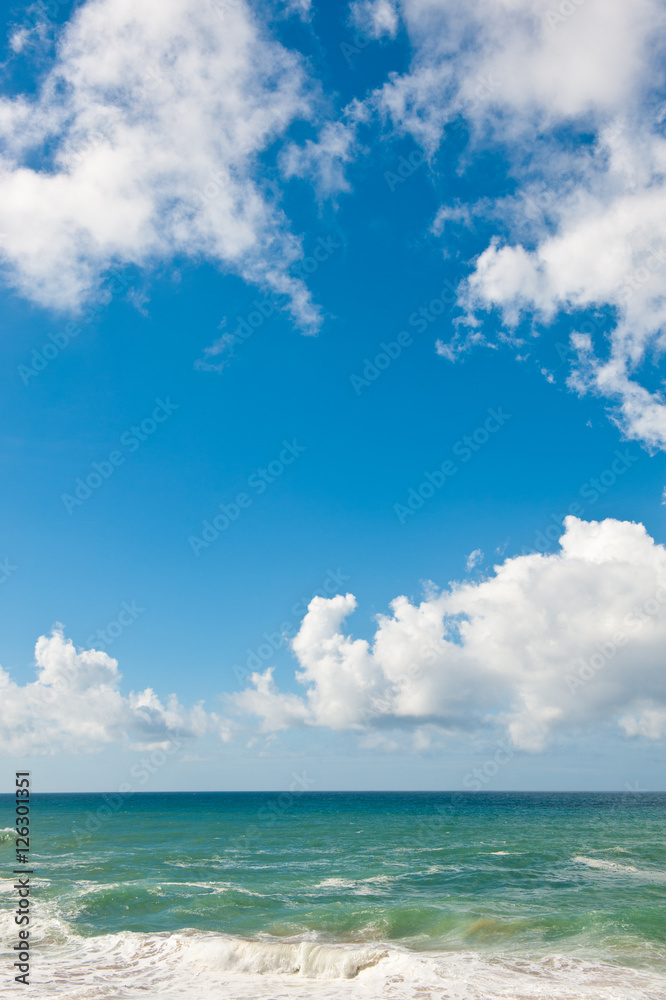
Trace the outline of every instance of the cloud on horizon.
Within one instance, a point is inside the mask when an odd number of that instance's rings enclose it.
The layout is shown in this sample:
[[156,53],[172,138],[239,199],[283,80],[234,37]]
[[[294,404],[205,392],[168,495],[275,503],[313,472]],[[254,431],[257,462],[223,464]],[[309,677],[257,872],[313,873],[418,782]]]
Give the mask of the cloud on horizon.
[[516,749],[542,752],[553,739],[571,740],[602,730],[655,739],[666,737],[666,680],[662,667],[666,638],[666,547],[654,542],[641,524],[611,520],[587,522],[568,516],[559,553],[508,558],[483,579],[452,584],[440,593],[430,584],[426,598],[416,605],[403,595],[391,602],[391,614],[379,614],[372,642],[347,635],[342,623],[357,607],[353,594],[313,598],[291,646],[299,666],[295,676],[305,695],[277,689],[272,668],[252,675],[244,691],[226,694],[227,716],[208,711],[202,703],[186,708],[173,694],[163,702],[151,688],[123,695],[117,661],[101,650],[77,650],[58,628],[39,639],[35,647],[36,681],[18,686],[0,666],[0,749],[12,755],[97,752],[113,742],[127,749],[151,749],[167,743],[175,736],[196,739],[212,733],[226,743],[260,731],[267,734],[302,726],[357,732],[364,746],[398,750],[397,732],[414,753],[441,745],[451,737],[506,734]]
[[61,629],[56,628],[50,636],[41,636],[35,646],[36,681],[21,686],[13,682],[7,672],[0,667],[0,749],[13,755],[97,752],[110,743],[122,743],[126,749],[153,749],[170,742],[174,736],[196,738],[213,729],[226,739],[225,723],[218,716],[205,712],[200,704],[186,710],[173,694],[163,703],[150,688],[125,696],[118,690],[123,675],[119,674],[117,661],[104,652],[93,649],[77,651],[71,641],[65,639]]
[[433,732],[443,735],[503,730],[518,749],[539,752],[555,737],[572,738],[601,729],[658,739],[666,735],[666,682],[663,671],[663,651],[666,640],[666,547],[655,543],[641,524],[611,520],[590,523],[568,516],[559,554],[516,556],[494,567],[494,574],[478,582],[455,583],[415,604],[402,595],[391,603],[391,615],[379,615],[373,641],[351,638],[342,625],[357,606],[353,594],[314,599],[291,646],[300,666],[295,678],[306,688],[304,696],[278,691],[270,669],[252,676],[252,685],[229,700],[236,709],[260,717],[265,732],[306,725],[382,733],[398,730],[412,732],[415,748],[426,746]]

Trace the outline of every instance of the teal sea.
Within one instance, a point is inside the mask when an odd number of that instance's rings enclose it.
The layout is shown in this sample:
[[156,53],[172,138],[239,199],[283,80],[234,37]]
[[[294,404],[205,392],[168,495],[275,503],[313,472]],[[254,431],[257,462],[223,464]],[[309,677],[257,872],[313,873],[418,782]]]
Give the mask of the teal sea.
[[[245,998],[306,997],[478,998],[660,998],[666,997],[666,793],[295,793],[165,793],[118,795],[37,795],[32,798],[33,936],[31,995],[91,1000],[145,996]],[[3,978],[13,988],[10,949],[16,939],[13,921],[14,798],[2,795],[0,823],[4,863],[1,904]]]

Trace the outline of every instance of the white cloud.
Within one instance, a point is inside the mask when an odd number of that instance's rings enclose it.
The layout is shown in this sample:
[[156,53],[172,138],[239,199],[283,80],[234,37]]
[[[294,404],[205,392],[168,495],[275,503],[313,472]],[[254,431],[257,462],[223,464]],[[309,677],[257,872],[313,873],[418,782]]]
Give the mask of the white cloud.
[[472,551],[467,558],[466,563],[466,569],[471,570],[475,568],[483,559],[483,552],[480,548]]
[[206,714],[200,704],[186,710],[172,694],[164,705],[151,688],[124,697],[119,690],[121,678],[116,660],[95,649],[78,651],[57,628],[50,636],[42,636],[35,646],[37,679],[22,686],[13,682],[7,672],[0,667],[0,746],[3,751],[17,755],[94,752],[113,741],[128,744],[131,739],[139,747],[157,745],[173,736],[198,736],[210,729],[225,733],[225,720]]
[[253,686],[231,697],[232,703],[241,711],[264,719],[263,731],[270,732],[288,728],[308,720],[308,710],[297,695],[279,693],[273,679],[273,668],[269,668],[263,673],[252,673],[251,678]]
[[639,707],[635,714],[623,716],[620,720],[620,724],[628,736],[641,736],[651,739],[660,739],[666,736],[666,708]]
[[304,697],[278,692],[270,671],[253,676],[251,687],[230,698],[237,710],[261,716],[265,731],[302,723],[365,732],[412,729],[417,744],[433,726],[445,732],[504,727],[516,747],[540,751],[551,738],[619,727],[626,734],[658,738],[666,732],[666,679],[663,672],[663,650],[666,639],[666,549],[650,538],[642,525],[614,520],[587,522],[568,517],[559,554],[518,556],[496,566],[494,575],[480,582],[455,585],[440,594],[429,594],[418,606],[401,596],[392,601],[390,615],[380,615],[372,642],[347,636],[342,623],[357,607],[353,595],[313,599],[292,646],[300,667],[297,678],[306,689]]
[[0,102],[0,130],[5,151],[0,162],[0,245],[8,278],[23,295],[46,306],[65,309],[76,307],[93,294],[103,273],[113,264],[146,266],[180,255],[207,259],[288,297],[293,313],[305,328],[317,327],[319,316],[300,280],[290,276],[290,266],[301,252],[278,205],[259,181],[258,158],[299,117],[312,117],[311,89],[302,59],[273,40],[243,0],[201,4],[188,0],[89,0],[75,12],[59,38],[55,60],[36,97],[7,98]]
[[288,14],[295,13],[299,15],[302,19],[307,20],[311,13],[312,0],[287,0],[282,4]]
[[638,0],[630,6],[622,0],[585,0],[563,24],[553,25],[547,16],[552,4],[543,0],[403,0],[398,7],[412,46],[412,62],[408,73],[394,74],[377,95],[382,107],[398,126],[412,132],[426,147],[437,148],[447,122],[462,110],[480,126],[482,121],[501,112],[501,127],[505,136],[535,125],[542,129],[560,121],[593,113],[608,117],[630,105],[659,79],[659,37],[666,15],[660,0]]
[[17,54],[23,51],[30,40],[31,31],[26,28],[17,28],[11,35],[9,39],[9,46],[12,51]]
[[287,146],[281,155],[280,160],[283,173],[287,178],[294,177],[305,178],[314,185],[320,198],[329,197],[339,192],[349,192],[351,189],[345,175],[345,167],[353,158],[355,152],[356,128],[353,122],[336,121],[327,123],[322,127],[317,141],[307,140],[301,147],[293,143]]
[[[390,614],[379,615],[371,641],[350,636],[343,623],[357,608],[352,594],[313,598],[292,645],[304,694],[279,691],[271,670],[253,674],[248,688],[226,697],[235,714],[260,718],[265,734],[305,725],[356,731],[367,745],[395,751],[407,735],[414,751],[443,746],[452,734],[505,732],[516,747],[538,752],[551,740],[607,730],[656,740],[666,735],[666,679],[662,668],[666,637],[666,547],[654,543],[642,525],[614,520],[587,522],[568,517],[558,554],[509,557],[485,580],[452,585],[440,593],[430,583],[420,604],[399,596],[392,602]],[[77,650],[58,629],[35,644],[36,680],[20,686],[0,667],[0,749],[13,755],[95,752],[114,742],[128,749],[161,747],[173,737],[198,737],[211,732],[227,743],[239,734],[239,723],[205,710],[201,704],[186,708],[173,695],[162,701],[152,689],[122,694],[117,661],[99,650]]]
[[[510,340],[513,327],[528,314],[547,325],[563,312],[601,307],[613,309],[616,319],[607,344],[601,335],[581,366],[573,365],[570,384],[579,391],[593,391],[616,402],[616,421],[628,437],[643,441],[650,448],[666,448],[666,404],[662,396],[641,384],[640,368],[651,351],[660,356],[666,346],[666,272],[664,268],[666,208],[666,143],[662,135],[666,9],[660,0],[593,0],[563,5],[541,0],[402,0],[398,9],[413,47],[409,72],[392,75],[371,99],[397,130],[409,132],[432,154],[444,140],[446,126],[462,114],[472,131],[471,153],[489,142],[506,153],[519,193],[490,208],[485,201],[481,206],[486,218],[494,214],[519,237],[495,239],[479,257],[468,285],[461,290],[461,302],[468,307],[468,327],[449,344],[438,342],[437,352],[449,359],[483,339],[478,314],[493,307],[499,310]],[[565,128],[594,135],[594,142],[575,146]],[[456,216],[445,206],[436,216],[434,229],[447,235],[443,223]]]
[[[567,192],[552,190],[546,202],[553,234],[543,236],[534,250],[494,242],[479,258],[462,297],[469,310],[499,308],[507,326],[514,327],[529,312],[547,324],[557,313],[611,306],[617,319],[607,348],[603,326],[587,319],[584,335],[574,331],[571,342],[576,354],[569,383],[580,391],[593,390],[618,402],[617,422],[628,437],[643,441],[650,447],[666,448],[666,405],[662,397],[645,389],[632,378],[652,351],[661,356],[666,348],[666,186],[663,180],[666,168],[666,141],[659,136],[646,137],[634,131],[601,131],[593,159],[577,185]],[[604,169],[598,170],[595,159],[603,161]]]
[[399,22],[398,4],[392,0],[355,0],[350,5],[351,14],[353,23],[370,37],[377,39],[386,36],[394,38],[398,30]]

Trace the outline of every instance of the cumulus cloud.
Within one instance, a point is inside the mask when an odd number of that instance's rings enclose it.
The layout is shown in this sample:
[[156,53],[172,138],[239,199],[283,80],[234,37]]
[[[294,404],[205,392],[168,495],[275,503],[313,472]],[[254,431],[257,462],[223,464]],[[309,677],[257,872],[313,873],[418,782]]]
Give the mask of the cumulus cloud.
[[[278,204],[260,180],[259,156],[284,134],[293,120],[312,115],[312,90],[301,58],[275,41],[244,0],[201,4],[186,0],[89,0],[75,11],[58,38],[55,60],[35,96],[8,97],[0,102],[0,233],[0,250],[7,278],[23,295],[48,307],[75,309],[98,289],[101,276],[113,265],[147,266],[179,255],[209,260],[285,296],[301,326],[315,329],[320,318],[302,282],[289,271],[301,251]],[[307,2],[295,5],[307,14]]]
[[[502,233],[480,255],[459,299],[468,316],[451,343],[439,343],[438,353],[454,361],[459,352],[496,336],[481,333],[484,311],[497,310],[505,327],[500,336],[509,340],[524,317],[547,326],[562,314],[601,308],[612,314],[610,331],[600,325],[581,365],[573,352],[569,386],[580,392],[595,392],[616,402],[615,419],[625,434],[653,448],[666,448],[666,403],[663,396],[642,384],[640,368],[650,354],[663,355],[666,288],[664,228],[666,197],[666,146],[663,136],[664,49],[666,10],[660,0],[589,0],[557,5],[545,0],[402,0],[398,9],[413,48],[409,71],[392,75],[371,99],[397,130],[410,133],[432,155],[446,138],[445,127],[461,115],[468,122],[473,150],[490,143],[506,155],[517,187],[517,194],[482,212],[500,218]],[[449,216],[446,206],[435,218],[435,233]]]
[[186,710],[172,694],[164,705],[151,688],[124,696],[119,689],[122,677],[118,670],[117,661],[104,652],[93,649],[78,651],[58,628],[49,636],[42,636],[35,646],[37,680],[18,686],[0,666],[0,748],[14,755],[94,752],[113,742],[153,747],[177,735],[181,737],[199,736],[209,730],[218,731],[225,738],[225,721],[206,713],[200,705]]
[[641,524],[616,521],[588,522],[568,516],[558,554],[510,557],[483,581],[452,585],[442,593],[431,593],[418,605],[401,596],[392,601],[390,614],[379,615],[372,641],[350,637],[343,624],[357,606],[353,595],[314,599],[291,646],[300,666],[296,678],[306,689],[303,697],[278,691],[269,672],[253,675],[251,686],[231,698],[236,710],[261,717],[265,731],[301,724],[356,730],[372,738],[386,730],[408,729],[418,742],[429,729],[446,733],[503,728],[516,748],[541,751],[549,740],[608,728],[656,739],[666,735],[666,681],[663,670],[663,650],[666,639],[666,548],[654,542]]
[[[615,731],[625,737],[662,738],[666,735],[666,679],[662,667],[666,638],[666,547],[655,543],[641,524],[611,520],[588,522],[568,516],[559,553],[517,556],[495,566],[492,574],[475,582],[455,583],[440,592],[430,583],[420,604],[400,596],[391,603],[390,613],[378,615],[372,639],[354,638],[344,624],[358,606],[353,594],[314,598],[291,645],[299,666],[295,677],[305,692],[280,691],[271,670],[253,674],[246,689],[226,696],[235,716],[258,718],[265,734],[305,726],[356,731],[366,747],[400,748],[406,737],[415,750],[444,745],[453,735],[506,733],[515,747],[537,752],[556,738],[569,739],[592,732]],[[77,650],[58,628],[36,642],[36,680],[20,686],[0,667],[0,748],[11,754],[90,753],[116,742],[128,749],[160,747],[176,736],[196,738],[210,732],[229,743],[241,724],[205,710],[202,704],[186,707],[173,694],[164,701],[151,689],[123,694],[117,661],[99,650]]]

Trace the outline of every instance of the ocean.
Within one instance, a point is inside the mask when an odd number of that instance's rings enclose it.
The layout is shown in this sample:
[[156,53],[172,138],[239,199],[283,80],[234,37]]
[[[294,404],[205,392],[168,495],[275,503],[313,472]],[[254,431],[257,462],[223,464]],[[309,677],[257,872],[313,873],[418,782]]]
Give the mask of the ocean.
[[289,793],[166,793],[114,795],[35,795],[31,803],[31,987],[13,983],[14,907],[14,797],[0,795],[0,844],[4,861],[0,915],[2,946],[0,982],[27,995],[75,1000],[131,1000],[149,995],[159,998],[379,998],[437,1000],[580,1000],[666,997],[666,794],[636,793]]

